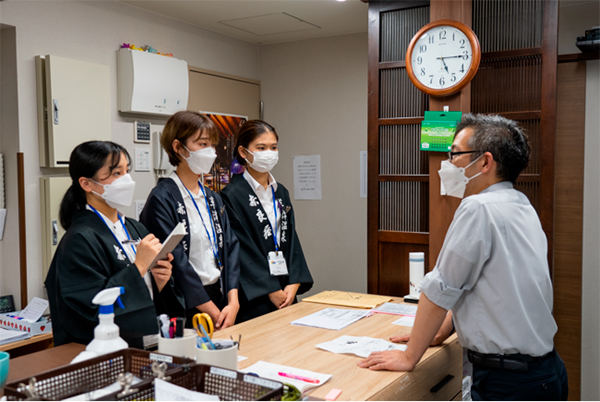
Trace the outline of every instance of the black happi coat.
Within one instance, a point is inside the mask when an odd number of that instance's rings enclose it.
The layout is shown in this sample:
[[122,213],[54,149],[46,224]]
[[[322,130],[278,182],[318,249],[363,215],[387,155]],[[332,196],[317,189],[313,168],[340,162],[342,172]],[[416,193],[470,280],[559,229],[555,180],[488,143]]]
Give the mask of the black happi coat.
[[[184,222],[185,228],[189,227],[188,213],[199,213],[195,211],[187,211],[184,201],[177,183],[172,178],[162,178],[151,192],[139,219],[148,229],[152,233],[159,238],[162,243],[179,222]],[[239,264],[239,244],[237,239],[230,228],[229,220],[220,196],[213,191],[205,187],[205,191],[210,207],[210,214],[215,225],[215,232],[217,237],[219,257],[223,267],[221,274],[223,300],[220,309],[227,304],[227,295],[230,290],[238,288],[240,271]],[[202,283],[201,279],[188,261],[189,255],[190,236],[189,232],[175,248],[172,253],[174,257],[172,264],[175,283],[184,295],[187,310],[211,300]]]
[[313,283],[295,228],[294,214],[288,191],[282,184],[278,183],[275,197],[278,202],[277,213],[281,215],[281,234],[279,248],[283,253],[286,262],[289,275],[279,276],[271,276],[268,261],[268,253],[275,250],[273,235],[266,213],[251,187],[242,174],[234,175],[229,185],[222,190],[221,195],[227,208],[233,229],[240,242],[240,265],[241,269],[239,298],[240,306],[236,322],[242,322],[262,315],[277,309],[269,299],[268,294],[283,289],[289,284],[300,283],[297,294],[303,294],[312,287]]
[[[163,313],[173,316],[181,316],[184,312],[183,298],[175,286],[172,277],[160,293],[152,277],[153,301],[148,289],[135,264],[131,263],[105,222],[92,211],[84,210],[75,213],[71,227],[67,231],[58,246],[45,281],[48,294],[53,323],[53,333],[55,346],[73,342],[87,344],[94,338],[93,332],[98,323],[99,306],[92,304],[92,298],[103,289],[120,286],[125,288],[125,293],[120,296],[125,308],[114,306],[115,322],[120,327],[120,336],[132,347],[143,348],[143,336],[158,333],[156,316]],[[149,232],[137,221],[126,218],[125,224],[132,239],[143,239]]]

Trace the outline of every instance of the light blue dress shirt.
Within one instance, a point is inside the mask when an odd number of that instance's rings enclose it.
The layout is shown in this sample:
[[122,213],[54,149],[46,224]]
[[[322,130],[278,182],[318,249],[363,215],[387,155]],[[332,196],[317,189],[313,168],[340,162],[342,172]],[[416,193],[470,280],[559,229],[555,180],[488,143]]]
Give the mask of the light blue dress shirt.
[[448,230],[435,267],[421,282],[421,289],[432,302],[445,309],[452,310],[455,327],[462,346],[481,353],[492,354],[512,354],[517,353],[540,356],[552,351],[557,326],[552,315],[553,295],[547,259],[547,240],[536,212],[525,195],[514,189],[510,182],[501,182],[491,186],[480,193],[463,199]]

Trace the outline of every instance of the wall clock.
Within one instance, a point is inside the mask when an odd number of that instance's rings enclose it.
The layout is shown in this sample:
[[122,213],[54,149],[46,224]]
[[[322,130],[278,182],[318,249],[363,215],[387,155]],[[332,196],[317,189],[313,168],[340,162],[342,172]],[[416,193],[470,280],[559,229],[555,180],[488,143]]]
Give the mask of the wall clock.
[[406,56],[406,65],[408,76],[418,89],[430,95],[439,97],[453,94],[459,91],[471,81],[478,69],[481,58],[481,48],[477,37],[471,29],[461,22],[446,19],[432,22],[421,28],[412,39],[409,45]]

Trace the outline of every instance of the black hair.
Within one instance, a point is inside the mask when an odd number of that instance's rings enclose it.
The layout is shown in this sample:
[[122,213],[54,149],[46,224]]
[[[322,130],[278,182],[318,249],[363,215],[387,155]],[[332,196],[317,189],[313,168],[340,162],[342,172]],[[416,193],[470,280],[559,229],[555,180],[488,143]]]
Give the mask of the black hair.
[[69,171],[72,181],[71,185],[65,194],[60,205],[59,216],[61,224],[66,231],[71,226],[73,217],[76,212],[85,209],[87,203],[85,191],[81,187],[79,183],[79,178],[95,178],[99,170],[108,164],[110,172],[119,164],[122,153],[126,156],[128,163],[130,162],[130,157],[126,149],[122,146],[113,142],[107,141],[88,141],[79,145],[71,152],[69,163]]
[[[471,149],[483,152],[490,152],[497,164],[497,176],[501,179],[515,183],[519,175],[529,164],[530,156],[530,146],[527,135],[517,122],[497,115],[473,114],[469,113],[464,115],[456,128],[456,134],[466,128],[471,128],[474,132],[466,143]],[[472,153],[470,160],[474,161],[482,153]]]
[[240,146],[248,149],[249,144],[257,137],[267,132],[272,132],[279,141],[279,138],[274,127],[267,123],[261,120],[249,120],[242,125],[237,135],[236,145],[235,146],[233,156],[241,165],[246,165],[245,159],[240,156],[238,150]]

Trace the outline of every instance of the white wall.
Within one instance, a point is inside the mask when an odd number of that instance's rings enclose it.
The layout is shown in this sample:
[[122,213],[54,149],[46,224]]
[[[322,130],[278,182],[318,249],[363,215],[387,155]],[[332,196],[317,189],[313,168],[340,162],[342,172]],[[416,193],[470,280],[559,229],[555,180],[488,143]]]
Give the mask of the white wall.
[[[16,44],[18,83],[18,139],[12,138],[17,132],[2,131],[0,144],[5,145],[8,137],[25,155],[25,177],[27,234],[28,296],[44,296],[42,272],[40,222],[39,176],[51,173],[48,169],[40,170],[38,160],[38,140],[34,56],[49,54],[106,65],[110,68],[110,77],[112,110],[112,137],[114,141],[126,146],[132,155],[134,150],[133,135],[133,122],[137,117],[147,121],[145,116],[123,115],[117,111],[117,87],[116,52],[123,42],[139,46],[150,45],[163,53],[173,53],[175,57],[186,60],[189,65],[258,80],[258,48],[254,45],[224,36],[130,6],[113,1],[54,1],[0,1],[0,23],[16,27]],[[19,305],[18,247],[13,246],[14,240],[4,239],[0,251],[0,294],[14,294],[15,302]],[[135,200],[144,200],[155,182],[153,174],[132,172],[137,183]],[[7,225],[7,232],[17,234],[16,218]],[[16,193],[16,183],[6,189],[11,196]],[[122,212],[134,217],[134,206]],[[164,124],[165,120],[149,120],[153,123]],[[2,92],[2,103],[6,101]],[[16,216],[16,205],[12,212]]]
[[[287,187],[291,194],[296,216],[297,229],[315,284],[310,294],[333,289],[361,292],[367,291],[367,201],[359,195],[359,152],[367,149],[367,33],[362,33],[272,45],[260,46],[260,71],[261,89],[265,110],[265,120],[275,127],[280,137],[280,160],[273,172],[276,179]],[[292,159],[294,155],[321,155],[322,200],[293,200],[293,170]]]
[[0,240],[0,295],[9,294],[9,278],[18,278],[19,260],[19,248],[17,232],[18,223],[17,204],[17,153],[19,149],[18,124],[18,117],[16,51],[16,43],[15,28],[0,25],[0,151],[3,155],[4,161],[5,196],[5,206],[7,213],[3,240]]

